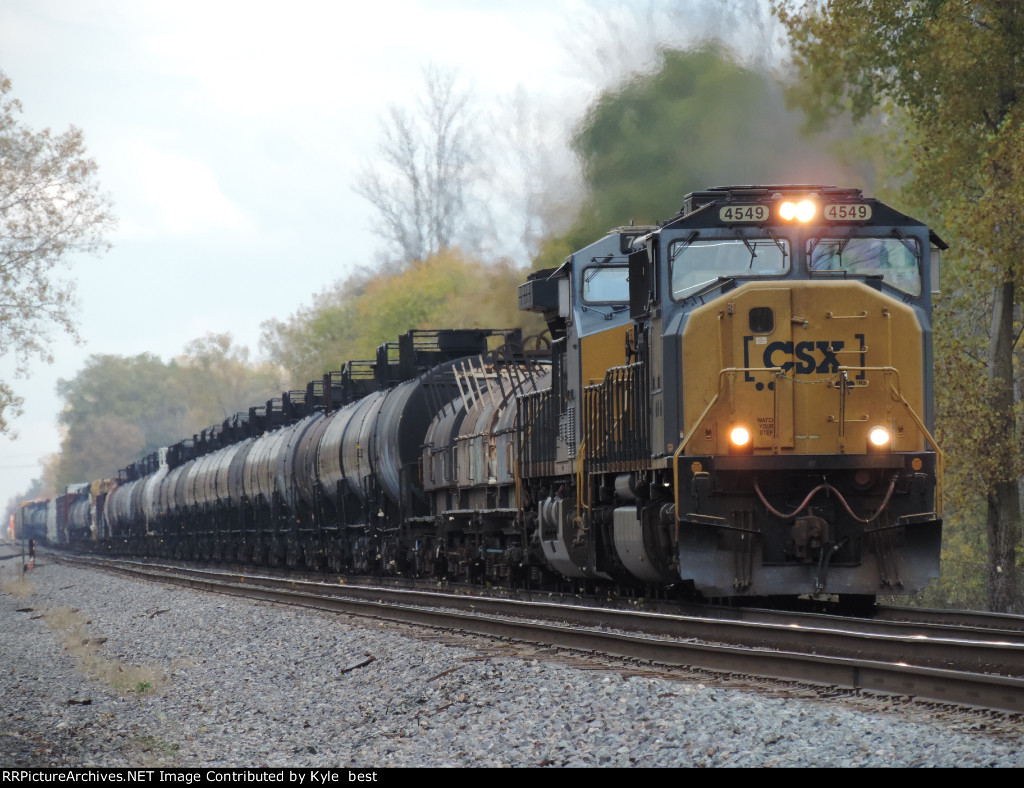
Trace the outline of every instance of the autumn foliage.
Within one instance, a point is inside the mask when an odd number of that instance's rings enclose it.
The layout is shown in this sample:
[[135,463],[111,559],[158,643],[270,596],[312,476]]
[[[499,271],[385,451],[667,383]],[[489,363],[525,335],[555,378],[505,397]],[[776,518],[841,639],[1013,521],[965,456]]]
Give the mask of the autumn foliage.
[[292,385],[300,385],[342,365],[346,360],[373,358],[380,343],[393,340],[410,329],[445,328],[487,328],[524,327],[528,334],[543,329],[536,317],[518,311],[517,288],[527,275],[508,264],[488,264],[454,249],[445,249],[394,273],[357,273],[317,294],[311,306],[300,310],[284,321],[274,319],[263,324],[262,344],[274,362],[286,370]]

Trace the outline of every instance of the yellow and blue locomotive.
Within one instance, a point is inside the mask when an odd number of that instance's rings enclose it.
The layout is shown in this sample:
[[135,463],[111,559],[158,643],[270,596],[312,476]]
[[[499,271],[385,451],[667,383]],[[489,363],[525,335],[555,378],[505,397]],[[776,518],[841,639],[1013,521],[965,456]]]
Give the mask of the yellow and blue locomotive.
[[852,597],[916,592],[938,573],[941,536],[941,454],[932,437],[933,405],[931,293],[938,288],[938,259],[945,244],[923,224],[852,188],[786,185],[714,188],[689,194],[679,215],[657,227],[624,227],[570,257],[559,269],[537,273],[520,290],[521,308],[543,313],[553,334],[552,387],[520,397],[521,505],[546,562],[567,577],[658,585],[684,583],[708,598],[837,594]]
[[531,587],[606,585],[623,589],[691,591],[707,598],[825,595],[855,598],[915,591],[937,574],[941,539],[941,454],[931,436],[933,413],[931,302],[942,242],[928,227],[855,190],[821,186],[721,187],[689,194],[679,215],[658,226],[621,228],[569,257],[560,268],[536,273],[519,289],[520,308],[545,316],[551,344],[524,342],[519,330],[418,330],[380,347],[375,360],[349,361],[338,371],[128,466],[115,482],[100,481],[80,492],[82,524],[67,529],[67,541],[92,541],[94,549],[196,560],[233,561]]

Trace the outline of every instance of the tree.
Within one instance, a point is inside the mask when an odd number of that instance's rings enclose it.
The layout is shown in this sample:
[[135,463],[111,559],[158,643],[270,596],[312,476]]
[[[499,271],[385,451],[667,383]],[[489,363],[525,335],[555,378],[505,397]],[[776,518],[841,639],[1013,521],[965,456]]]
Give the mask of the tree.
[[413,264],[394,277],[380,276],[368,283],[366,291],[356,307],[363,332],[358,347],[365,357],[372,357],[373,349],[382,342],[396,340],[399,335],[411,329],[454,328],[503,328],[523,325],[529,315],[518,311],[518,286],[527,277],[512,266],[487,264],[467,256],[456,250],[446,250]]
[[767,71],[775,63],[779,26],[763,0],[717,0],[713,4],[702,0],[647,0],[646,4],[632,0],[589,0],[584,13],[573,14],[571,34],[565,36],[565,46],[579,70],[593,85],[608,86],[623,83],[633,74],[657,71],[662,51],[694,49],[709,42],[734,52],[744,65]]
[[[74,254],[99,252],[109,248],[104,236],[115,226],[107,198],[98,191],[95,162],[86,158],[82,132],[74,127],[56,136],[47,129],[36,133],[20,121],[21,103],[10,96],[11,82],[0,71],[0,355],[13,357],[17,376],[24,376],[33,357],[51,361],[48,351],[54,326],[76,337],[73,320],[73,283],[57,274]],[[9,419],[20,414],[21,399],[9,382],[0,381],[0,434],[9,430]]]
[[520,87],[500,105],[490,122],[490,141],[487,159],[480,165],[487,188],[488,219],[491,223],[490,231],[482,236],[482,240],[490,242],[480,250],[501,258],[509,258],[525,266],[537,256],[546,238],[564,233],[574,221],[583,192],[576,159],[571,153],[564,133],[561,107],[545,106]]
[[67,484],[111,476],[140,456],[185,437],[185,416],[187,409],[177,365],[165,363],[153,354],[141,354],[133,357],[110,355],[92,355],[73,379],[59,379],[56,390],[65,402],[59,421],[64,430],[56,473],[55,488],[62,491]]
[[408,265],[400,273],[381,272],[371,278],[360,278],[357,284],[342,280],[315,297],[313,306],[300,309],[286,321],[264,322],[261,343],[273,362],[287,370],[292,386],[301,386],[330,370],[337,370],[347,360],[374,359],[377,347],[411,329],[450,328],[490,328],[523,327],[530,334],[543,328],[535,315],[518,311],[518,287],[526,275],[510,265],[487,264],[451,248]]
[[280,394],[279,370],[267,364],[251,364],[247,350],[233,345],[229,334],[209,335],[188,344],[184,354],[167,363],[151,353],[134,356],[92,355],[73,379],[58,381],[58,391],[65,403],[59,419],[64,431],[59,458],[52,469],[55,489],[62,490],[67,484],[111,477],[120,469],[161,447],[171,445],[256,404]]
[[274,319],[262,322],[260,343],[273,363],[287,371],[291,385],[296,386],[314,379],[327,371],[339,369],[343,361],[359,357],[356,348],[362,340],[357,304],[371,277],[366,270],[357,272],[314,295],[312,305],[301,308],[285,321]]
[[710,45],[698,50],[664,51],[658,70],[639,74],[599,95],[575,130],[573,145],[579,157],[588,194],[573,227],[563,238],[550,238],[535,265],[543,268],[560,264],[566,254],[596,240],[613,227],[630,223],[649,224],[667,218],[680,209],[686,192],[716,185],[786,182],[860,181],[828,151],[828,140],[809,141],[801,136],[802,113],[784,109],[783,86],[773,75],[742,66],[726,50]]
[[401,263],[423,260],[431,254],[470,237],[466,230],[469,191],[474,180],[473,168],[477,150],[473,129],[474,113],[469,93],[458,86],[456,73],[431,65],[424,72],[425,92],[415,113],[392,104],[380,127],[384,138],[378,149],[384,166],[365,169],[354,190],[373,205],[380,217],[373,231],[391,244]]
[[803,89],[794,97],[826,119],[847,115],[855,121],[880,111],[903,140],[905,195],[957,242],[946,284],[955,283],[958,291],[939,305],[938,334],[940,414],[946,418],[940,429],[962,487],[983,497],[987,524],[987,587],[989,608],[1003,612],[1021,607],[1016,568],[1020,529],[1021,421],[1013,387],[1021,362],[1018,350],[1024,267],[1019,250],[1024,246],[1024,108],[1020,86],[1024,71],[1024,10],[1018,0],[829,0],[823,3],[804,0],[775,0],[775,8],[788,31]]
[[234,344],[230,333],[206,335],[187,344],[182,355],[175,358],[184,391],[184,401],[188,406],[184,421],[188,425],[200,424],[206,426],[223,420],[252,405],[278,395],[284,385],[281,368],[269,363],[255,363],[251,361],[248,349]]

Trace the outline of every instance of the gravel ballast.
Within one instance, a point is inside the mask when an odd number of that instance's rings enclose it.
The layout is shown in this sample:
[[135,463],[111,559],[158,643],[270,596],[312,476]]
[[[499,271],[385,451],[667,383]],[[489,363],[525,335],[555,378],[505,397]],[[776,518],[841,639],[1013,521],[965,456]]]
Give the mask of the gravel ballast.
[[948,720],[924,712],[866,711],[843,702],[771,697],[694,680],[670,680],[605,669],[580,669],[559,662],[512,656],[504,647],[484,641],[463,644],[418,630],[143,582],[48,562],[45,557],[21,584],[14,559],[0,564],[0,766],[220,767],[557,766],[669,767],[684,766],[1024,766],[1019,726],[979,716],[973,723],[953,713]]

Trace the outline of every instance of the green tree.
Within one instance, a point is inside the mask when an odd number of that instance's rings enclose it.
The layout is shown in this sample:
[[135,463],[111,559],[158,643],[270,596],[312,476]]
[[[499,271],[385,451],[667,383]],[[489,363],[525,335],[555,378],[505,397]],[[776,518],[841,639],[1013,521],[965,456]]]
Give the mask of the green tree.
[[369,354],[382,342],[395,339],[401,334],[411,329],[448,328],[500,328],[523,325],[526,314],[518,312],[518,286],[526,277],[511,266],[487,264],[448,249],[409,266],[398,275],[378,277],[370,282],[358,305],[363,334],[357,348]]
[[188,437],[252,405],[259,404],[281,393],[280,370],[270,365],[250,363],[247,349],[233,345],[230,334],[210,335],[189,343],[184,353],[168,363],[149,353],[130,357],[110,355],[92,355],[74,378],[58,380],[58,392],[65,401],[59,420],[64,429],[61,450],[53,469],[55,489],[61,490],[70,483],[110,477],[140,457]]
[[859,182],[863,180],[841,164],[829,150],[829,140],[810,141],[801,136],[802,113],[784,108],[783,85],[775,76],[740,65],[725,49],[711,45],[695,51],[664,51],[659,70],[640,74],[599,96],[575,130],[573,146],[580,159],[588,194],[575,224],[564,237],[548,239],[535,264],[538,269],[558,265],[567,253],[596,240],[611,228],[629,223],[648,224],[667,218],[680,208],[685,193],[717,184]]
[[292,386],[297,386],[321,376],[324,372],[338,369],[345,360],[361,357],[356,349],[361,331],[357,304],[372,275],[362,269],[313,296],[312,305],[302,307],[285,321],[274,319],[262,322],[260,343],[271,360],[286,371]]
[[803,88],[794,96],[824,118],[847,116],[856,121],[878,111],[903,142],[905,195],[957,242],[945,286],[954,285],[953,296],[941,304],[938,335],[942,428],[941,433],[959,474],[959,486],[984,498],[987,542],[987,596],[991,610],[1005,611],[1021,607],[1016,568],[1020,533],[1019,480],[1021,468],[1019,408],[1013,393],[1020,358],[1016,351],[1024,271],[1020,250],[1024,245],[1024,116],[1020,87],[1024,63],[1024,7],[1016,0],[827,0],[775,0],[775,7],[788,32]]
[[56,472],[55,488],[62,490],[67,484],[109,477],[141,455],[184,438],[187,407],[177,364],[164,362],[153,354],[141,354],[136,356],[92,355],[75,377],[58,381],[57,391],[65,403],[59,419],[64,431]]
[[[114,226],[108,200],[98,191],[95,162],[87,158],[81,131],[73,127],[61,134],[52,134],[48,128],[37,132],[20,122],[21,103],[11,96],[11,82],[0,71],[0,355],[13,358],[16,376],[24,376],[33,357],[51,361],[48,350],[54,326],[76,337],[73,319],[73,283],[57,273],[75,254],[100,252],[108,247],[104,237]],[[9,430],[9,419],[19,415],[22,401],[10,383],[0,380],[0,434]]]
[[184,418],[184,424],[208,426],[221,421],[252,405],[278,395],[284,386],[282,370],[273,364],[252,362],[247,348],[234,344],[229,333],[209,334],[186,345],[184,353],[175,359],[188,408]]

